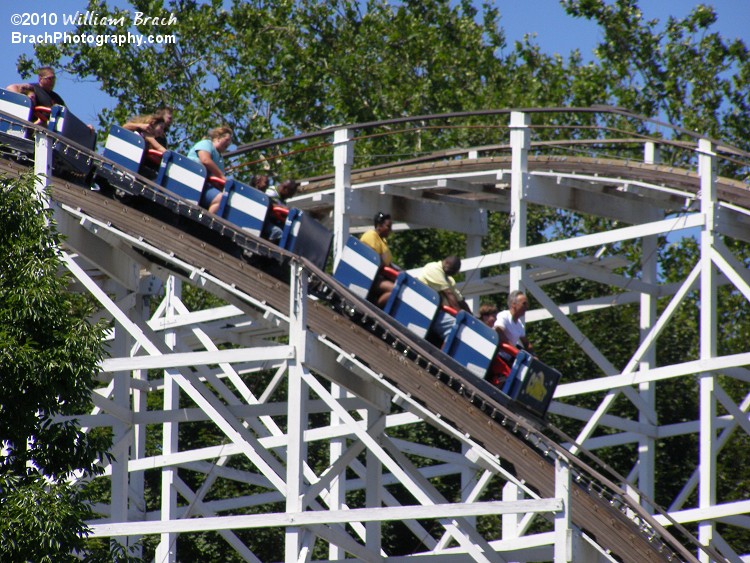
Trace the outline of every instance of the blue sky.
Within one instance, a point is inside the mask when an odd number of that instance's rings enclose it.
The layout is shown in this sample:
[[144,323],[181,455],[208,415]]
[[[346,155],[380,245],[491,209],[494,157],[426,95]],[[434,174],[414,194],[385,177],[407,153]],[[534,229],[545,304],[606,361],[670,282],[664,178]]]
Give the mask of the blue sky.
[[[501,13],[501,22],[509,44],[527,34],[535,34],[535,40],[545,53],[559,53],[565,56],[574,49],[579,49],[585,58],[589,57],[600,36],[597,27],[589,21],[571,18],[565,14],[558,0],[494,0]],[[0,2],[0,74],[0,86],[21,81],[15,66],[18,56],[23,53],[32,54],[32,46],[13,43],[12,32],[18,32],[35,34],[68,30],[73,26],[62,25],[63,18],[85,10],[87,0],[28,0],[24,2],[5,1]],[[641,0],[640,5],[647,19],[657,18],[663,21],[669,16],[684,17],[699,3],[713,4],[719,14],[716,29],[728,38],[740,38],[750,45],[750,0]],[[100,92],[97,83],[79,81],[76,77],[58,71],[57,90],[75,113],[87,122],[96,123],[96,115],[101,108],[114,106],[111,99]],[[35,19],[40,25],[13,25],[14,21],[24,14],[28,23]],[[123,0],[117,0],[109,4],[124,5]],[[51,25],[54,18],[58,25]],[[48,25],[43,25],[45,17]]]

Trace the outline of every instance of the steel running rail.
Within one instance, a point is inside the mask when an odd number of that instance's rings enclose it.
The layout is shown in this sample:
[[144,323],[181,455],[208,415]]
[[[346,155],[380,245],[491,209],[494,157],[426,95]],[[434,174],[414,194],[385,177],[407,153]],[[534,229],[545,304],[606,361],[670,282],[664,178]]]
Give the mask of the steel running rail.
[[[265,139],[242,145],[232,151],[228,151],[224,154],[225,158],[231,158],[255,150],[259,150],[288,143],[327,136],[333,134],[337,129],[364,130],[395,125],[472,117],[509,115],[514,112],[519,112],[531,114],[551,114],[555,113],[604,114],[617,115],[668,129],[693,139],[707,138],[694,132],[659,120],[634,113],[622,108],[606,105],[594,105],[590,107],[513,108],[472,111],[454,112],[397,118],[346,125],[326,127],[320,130],[276,139]],[[734,147],[721,145],[719,141],[708,138],[718,146],[735,155],[750,158],[750,153]],[[657,139],[661,142],[666,139]]]

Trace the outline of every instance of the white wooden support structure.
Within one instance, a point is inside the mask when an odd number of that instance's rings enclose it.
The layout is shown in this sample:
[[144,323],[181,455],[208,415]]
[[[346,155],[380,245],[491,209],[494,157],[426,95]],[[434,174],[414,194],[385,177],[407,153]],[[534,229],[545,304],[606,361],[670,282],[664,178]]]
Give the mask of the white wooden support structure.
[[[710,360],[717,356],[716,308],[717,304],[716,288],[716,278],[712,256],[716,233],[716,214],[717,196],[714,178],[715,170],[715,156],[713,144],[705,139],[700,139],[698,148],[699,170],[701,182],[701,212],[705,220],[700,236],[700,263],[701,267],[700,288],[700,360]],[[700,414],[701,426],[699,435],[700,453],[700,461],[699,508],[706,510],[716,505],[716,477],[717,451],[715,446],[716,432],[716,403],[715,390],[717,383],[716,374],[710,370],[700,374]],[[699,524],[699,540],[705,545],[710,545],[714,539],[715,525],[712,521]],[[708,557],[702,553],[701,558],[702,563],[709,563]]]
[[[655,498],[656,440],[652,438],[659,421],[653,421],[648,412],[656,412],[656,387],[654,383],[646,382],[638,386],[640,397],[647,406],[648,410],[639,409],[639,423],[653,426],[654,431],[642,437],[638,445],[638,489],[644,493],[646,498]],[[653,285],[658,285],[658,238],[654,236],[645,236],[641,242],[641,260],[642,282]],[[652,293],[644,292],[640,294],[640,341],[641,345],[647,340],[657,318],[657,299]],[[644,352],[639,363],[639,370],[646,371],[656,366],[656,351],[655,340],[651,340],[651,344]],[[649,141],[645,146],[645,164],[656,164],[659,158],[658,147]],[[653,508],[646,503],[644,507],[651,512]],[[638,493],[630,492],[633,497],[638,498]]]
[[[329,510],[333,511],[342,510],[346,507],[346,483],[345,474],[340,473],[334,476],[329,486]],[[346,452],[346,439],[343,437],[340,438],[332,437],[329,443],[329,462],[332,468],[338,462],[342,460]],[[346,551],[338,544],[331,542],[329,545],[329,559],[333,561],[346,559]],[[331,395],[342,401],[347,398],[348,394],[345,388],[335,383],[331,383]],[[331,426],[338,426],[345,424],[335,413],[331,413]],[[372,478],[369,474],[367,478]]]
[[571,481],[570,468],[558,458],[555,461],[555,496],[563,501],[563,509],[555,515],[554,524],[556,540],[555,539],[554,563],[567,563],[573,561],[573,534],[570,510]]
[[[366,458],[366,474],[365,495],[367,508],[376,509],[381,507],[384,501],[383,474],[383,466],[381,460],[371,449],[367,449]],[[365,523],[365,546],[371,554],[382,554],[382,521],[374,520]],[[368,406],[365,412],[365,422],[369,434],[375,437],[383,435],[386,431],[386,413],[372,406]]]
[[[339,129],[334,132],[334,164],[335,186],[334,219],[334,265],[338,262],[349,234],[350,228],[349,210],[351,206],[351,173],[353,165],[354,149],[353,132],[348,129]],[[336,477],[331,485],[330,496],[330,510],[342,509],[345,504],[345,491],[343,479]],[[330,460],[332,465],[344,454],[345,439],[331,439],[330,446]],[[347,556],[341,546],[331,542],[329,550],[329,556],[331,560],[340,560]],[[332,382],[331,393],[343,399],[347,396],[346,390]],[[332,424],[341,424],[340,419],[332,413]]]
[[660,163],[660,149],[658,144],[652,141],[648,141],[644,143],[644,162],[647,164],[656,164]]
[[[528,155],[530,144],[530,135],[529,131],[530,115],[519,112],[512,112],[510,119],[510,132],[512,153],[511,176],[511,196],[510,219],[511,223],[510,242],[510,250],[518,252],[521,259],[527,239],[527,213],[526,192],[528,184]],[[525,263],[515,262],[510,265],[510,290],[525,290],[524,283],[524,277]]]
[[[482,237],[475,235],[468,235],[466,238],[466,251],[465,255],[468,257],[481,257]],[[470,281],[476,282],[480,281],[482,276],[481,269],[477,269],[466,273],[466,278],[462,286],[466,285]],[[467,303],[474,314],[477,315],[480,304],[478,297],[471,297],[465,296]]]
[[[290,320],[289,325],[290,341],[294,343],[294,358],[289,362],[288,375],[287,428],[288,442],[287,446],[286,489],[286,512],[291,515],[303,513],[304,507],[302,503],[304,492],[304,464],[307,457],[307,447],[304,436],[307,425],[308,388],[304,381],[307,341],[306,311],[307,295],[307,279],[302,269],[297,263],[293,263],[291,268],[290,291]],[[310,556],[305,552],[311,548],[305,541],[305,533],[302,528],[292,525],[286,528],[285,561],[306,561]]]
[[[173,467],[167,466],[161,469],[161,485],[162,489],[161,506],[161,521],[171,521],[177,517],[177,503],[178,499],[176,486],[177,470]],[[167,326],[173,325],[177,314],[175,301],[181,298],[182,294],[181,289],[182,282],[174,276],[169,276],[165,288],[165,296],[163,302],[163,318]],[[163,371],[163,407],[165,411],[172,411],[179,408],[179,387],[175,379],[176,373],[169,369]],[[176,547],[177,535],[173,532],[166,532],[161,534],[161,539],[157,549],[155,559],[167,563],[177,563],[177,552]],[[172,455],[178,452],[179,421],[163,423],[162,448],[165,455]],[[174,330],[165,330],[164,335],[165,344],[170,350],[174,350],[177,343],[177,337]]]
[[[72,207],[59,206],[60,222],[70,249],[65,261],[78,286],[100,304],[99,317],[112,320],[110,356],[103,360],[94,411],[80,415],[85,426],[114,431],[116,459],[105,469],[112,495],[95,507],[97,518],[91,522],[94,537],[112,537],[126,545],[145,535],[158,535],[157,561],[180,561],[176,548],[178,535],[213,530],[246,561],[264,560],[246,531],[272,527],[282,537],[276,557],[297,561],[312,560],[316,542],[327,543],[327,558],[378,561],[389,556],[382,532],[397,519],[415,539],[415,556],[480,561],[552,560],[590,563],[614,560],[569,520],[570,469],[558,460],[555,498],[541,498],[480,444],[394,385],[373,365],[366,365],[328,335],[311,333],[306,324],[306,274],[295,265],[292,269],[288,313],[275,310],[258,295],[249,295],[201,268]],[[741,561],[743,546],[729,546],[716,523],[750,530],[750,507],[746,501],[721,502],[715,487],[721,476],[720,452],[736,431],[750,434],[750,394],[735,402],[719,384],[718,374],[750,383],[750,348],[722,357],[717,351],[717,290],[729,284],[750,301],[750,273],[721,237],[747,237],[750,211],[718,197],[716,144],[702,139],[698,147],[700,195],[685,187],[696,175],[688,170],[670,184],[658,162],[657,144],[647,142],[636,163],[637,178],[605,173],[600,162],[581,161],[581,168],[533,168],[530,113],[511,112],[511,158],[482,170],[437,171],[421,170],[359,185],[352,183],[354,132],[346,127],[333,132],[334,189],[324,196],[333,199],[334,250],[339,253],[352,224],[389,201],[409,201],[409,218],[428,213],[423,225],[465,224],[468,237],[462,271],[477,281],[490,266],[502,272],[504,286],[471,294],[496,298],[507,289],[527,289],[544,310],[530,311],[526,319],[557,323],[597,368],[573,381],[564,374],[551,411],[577,425],[575,439],[586,449],[625,448],[633,454],[624,488],[651,513],[649,498],[660,494],[655,457],[662,440],[693,434],[700,446],[694,469],[668,507],[671,518],[699,529],[700,542],[717,548],[732,561]],[[629,303],[639,311],[637,345],[624,366],[615,364],[576,323],[579,317]],[[614,223],[610,229],[528,246],[527,241],[527,204],[604,216]],[[669,366],[656,364],[656,342],[695,291],[700,290],[699,355]],[[683,280],[665,285],[659,278],[659,238],[692,229],[700,231],[700,258]],[[669,425],[656,418],[656,401],[662,382],[699,377],[698,417]],[[547,284],[577,278],[598,283],[607,290],[584,303],[556,303]],[[509,249],[480,255],[489,213],[512,213]],[[626,274],[606,267],[597,250],[632,242],[640,244],[641,261]],[[182,283],[194,284],[228,302],[218,307],[189,312],[179,297]],[[182,445],[177,436],[195,424],[211,424],[220,438],[198,449]],[[401,436],[417,425],[439,429],[453,445],[446,449],[412,442]],[[38,135],[35,172],[49,176],[53,153],[46,134]],[[154,278],[167,289],[154,313],[149,313],[142,287]],[[221,481],[243,483],[254,491],[234,498],[217,498]],[[444,497],[434,483],[441,478],[463,483],[457,499]],[[327,468],[312,467],[311,444],[327,446]],[[498,520],[497,535],[487,540],[476,529],[486,516]],[[544,512],[552,531],[532,534],[533,522]],[[611,405],[626,399],[633,416],[620,415]],[[159,482],[155,501],[147,496],[146,482]],[[592,403],[588,409],[573,404],[578,397]],[[582,260],[565,260],[559,256],[576,252]],[[158,431],[158,450],[148,445]],[[400,487],[412,497],[393,494]],[[328,421],[312,427],[312,418]]]
[[34,138],[35,145],[34,154],[34,172],[39,180],[39,188],[40,192],[49,185],[52,175],[53,141],[49,136],[42,132],[36,132]]
[[349,210],[351,203],[351,173],[354,155],[354,143],[352,139],[352,131],[348,129],[337,129],[334,133],[334,164],[335,186],[334,219],[334,263],[336,263],[346,243],[350,227]]

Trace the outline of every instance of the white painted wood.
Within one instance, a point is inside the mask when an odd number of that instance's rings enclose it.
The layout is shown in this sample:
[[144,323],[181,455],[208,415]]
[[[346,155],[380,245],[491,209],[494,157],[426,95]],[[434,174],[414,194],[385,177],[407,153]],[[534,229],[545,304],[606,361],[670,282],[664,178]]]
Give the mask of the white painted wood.
[[[347,523],[353,520],[362,521],[395,520],[435,518],[457,518],[490,514],[503,514],[511,512],[519,512],[554,513],[562,510],[562,502],[559,498],[546,500],[527,500],[512,502],[492,501],[477,503],[453,503],[425,506],[419,505],[396,508],[369,508],[325,512],[325,516],[311,512],[215,517],[178,521],[170,524],[154,522],[148,523],[129,523],[122,528],[121,532],[125,535],[131,535],[149,533],[161,533],[162,529],[175,532],[204,531],[285,526],[305,526],[329,523]],[[92,527],[92,537],[105,537],[111,534],[114,528],[112,524],[97,524]]]

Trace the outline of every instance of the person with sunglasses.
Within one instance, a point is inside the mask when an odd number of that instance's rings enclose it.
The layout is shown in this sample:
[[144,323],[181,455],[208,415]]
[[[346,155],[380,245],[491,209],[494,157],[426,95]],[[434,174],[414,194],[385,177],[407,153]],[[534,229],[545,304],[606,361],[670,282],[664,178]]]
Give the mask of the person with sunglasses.
[[53,90],[56,82],[56,74],[52,67],[46,66],[38,69],[38,83],[22,83],[9,85],[6,89],[12,92],[23,93],[24,90],[33,89],[36,106],[41,106],[50,108],[54,105],[66,105],[62,97]]

